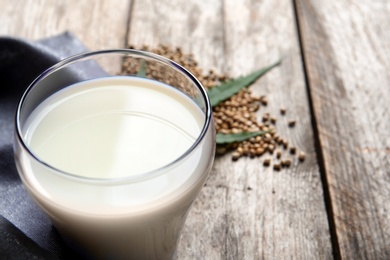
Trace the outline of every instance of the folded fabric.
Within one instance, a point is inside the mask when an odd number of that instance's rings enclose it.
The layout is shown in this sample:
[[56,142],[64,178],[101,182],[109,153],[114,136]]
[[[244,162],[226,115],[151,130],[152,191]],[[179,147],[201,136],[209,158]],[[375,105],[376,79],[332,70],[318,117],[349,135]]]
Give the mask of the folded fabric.
[[24,234],[11,223],[7,220],[0,215],[0,259],[59,259],[49,252],[40,247],[33,241]]
[[[32,42],[21,39],[6,37],[0,37],[0,229],[2,238],[0,242],[0,257],[12,258],[13,252],[16,259],[28,259],[41,254],[42,259],[54,257],[67,258],[72,254],[62,242],[58,234],[44,213],[31,199],[23,187],[14,163],[12,145],[14,117],[17,103],[23,92],[34,79],[46,69],[63,59],[67,57],[88,50],[72,33],[66,32],[60,35],[36,42]],[[32,250],[25,249],[26,246]]]

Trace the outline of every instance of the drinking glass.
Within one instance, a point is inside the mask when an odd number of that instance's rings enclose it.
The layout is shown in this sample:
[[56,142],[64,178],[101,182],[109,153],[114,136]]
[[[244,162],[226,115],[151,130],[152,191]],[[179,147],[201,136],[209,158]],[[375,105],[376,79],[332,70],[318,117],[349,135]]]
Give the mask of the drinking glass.
[[[127,49],[117,49],[84,53],[63,60],[45,71],[34,80],[22,96],[16,111],[14,147],[15,160],[19,174],[26,189],[36,202],[46,213],[64,241],[81,256],[94,259],[171,259],[175,252],[182,227],[192,204],[205,182],[213,163],[215,148],[215,131],[212,116],[212,111],[206,91],[198,80],[184,68],[173,61],[151,53]],[[114,95],[119,87],[109,85],[116,80],[122,81],[121,89],[127,93],[127,82],[139,82],[143,84],[163,87],[179,109],[169,109],[159,104],[158,97],[154,97],[153,102],[142,95],[136,97],[132,94]],[[95,130],[85,133],[76,130],[69,140],[57,133],[67,129],[68,125],[60,125],[67,119],[74,124],[97,117],[112,115],[119,120],[97,126]],[[160,161],[168,151],[173,151],[182,143],[169,141],[160,132],[171,127],[191,136],[188,147],[167,161]],[[92,106],[73,90],[85,83],[84,94],[94,87],[94,82],[101,82],[106,92],[98,97],[100,106]],[[133,133],[129,115],[134,115],[140,121],[152,118],[162,126]],[[52,115],[52,123],[45,123],[37,111],[50,115],[57,105],[70,101],[75,102],[59,114]],[[46,151],[45,145],[57,138],[60,145],[55,152]],[[121,166],[114,177],[110,176],[111,168],[115,168],[117,161],[128,166]],[[81,174],[72,170],[73,159],[85,171]],[[39,138],[32,140],[37,129],[42,129]],[[78,154],[82,149],[90,152],[74,158],[73,154]],[[138,116],[137,105],[148,115]],[[144,143],[156,145],[149,147],[131,147]],[[55,97],[56,103],[47,103],[48,98]],[[111,167],[105,176],[105,164]],[[181,113],[189,107],[190,115]],[[131,138],[131,145],[121,145]],[[110,144],[111,140],[115,140],[115,144]],[[74,135],[79,137],[75,142]],[[45,151],[48,157],[42,156]]]

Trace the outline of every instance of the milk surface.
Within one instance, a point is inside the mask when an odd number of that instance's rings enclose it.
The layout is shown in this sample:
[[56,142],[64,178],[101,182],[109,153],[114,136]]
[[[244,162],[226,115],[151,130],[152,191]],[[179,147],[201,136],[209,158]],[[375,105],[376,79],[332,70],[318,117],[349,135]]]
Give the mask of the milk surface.
[[61,91],[48,99],[39,106],[29,118],[25,137],[34,154],[46,163],[66,172],[82,176],[96,178],[117,178],[149,172],[159,168],[172,162],[188,150],[199,135],[203,124],[204,118],[195,104],[189,102],[188,98],[173,88],[152,81],[128,77],[112,77],[103,79],[84,82],[73,86]]

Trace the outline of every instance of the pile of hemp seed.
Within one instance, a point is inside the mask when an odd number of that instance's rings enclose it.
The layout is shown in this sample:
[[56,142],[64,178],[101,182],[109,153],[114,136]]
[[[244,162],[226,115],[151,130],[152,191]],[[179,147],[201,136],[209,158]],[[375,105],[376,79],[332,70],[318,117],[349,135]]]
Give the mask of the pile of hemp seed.
[[[266,96],[256,96],[251,92],[250,88],[244,88],[235,95],[213,107],[213,115],[215,123],[216,132],[224,134],[235,134],[243,132],[250,132],[261,131],[265,134],[250,138],[244,141],[225,144],[218,144],[216,151],[217,155],[223,155],[231,152],[232,161],[236,161],[243,157],[256,158],[261,159],[264,166],[268,168],[272,166],[274,170],[279,171],[283,168],[287,168],[293,165],[296,161],[303,162],[305,159],[305,152],[299,151],[284,138],[278,134],[275,127],[278,117],[265,112],[259,119],[257,113],[260,108],[269,105]],[[218,75],[213,69],[205,72],[199,67],[197,62],[192,54],[183,53],[180,47],[173,48],[166,45],[159,45],[154,48],[144,45],[138,48],[129,44],[128,48],[151,52],[165,57],[176,62],[191,72],[202,84],[207,89],[211,88],[225,81],[232,79],[227,75]],[[138,67],[134,66],[128,61],[124,60],[122,63],[122,75],[131,75],[137,73]],[[281,107],[279,117],[285,116],[288,112],[285,107]],[[292,128],[296,125],[296,120],[288,120],[288,126]]]

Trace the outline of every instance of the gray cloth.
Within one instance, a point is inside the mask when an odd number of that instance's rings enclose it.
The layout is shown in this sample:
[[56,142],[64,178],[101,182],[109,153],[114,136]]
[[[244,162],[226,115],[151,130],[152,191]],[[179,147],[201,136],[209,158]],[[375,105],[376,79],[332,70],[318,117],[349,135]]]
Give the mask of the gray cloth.
[[[5,256],[10,259],[34,258],[34,254],[40,255],[41,259],[47,259],[49,255],[64,259],[72,257],[72,253],[62,242],[49,220],[38,206],[31,199],[23,187],[14,163],[12,146],[14,117],[18,100],[31,81],[46,69],[60,60],[69,56],[86,51],[86,47],[70,33],[66,32],[60,35],[36,42],[31,42],[21,39],[5,37],[0,37],[0,221],[0,234],[5,238],[9,236],[8,240],[1,240],[0,249],[0,257]],[[33,255],[20,255],[20,252],[27,252]],[[6,242],[14,241],[15,245],[10,245]],[[34,245],[44,250],[33,249]]]

